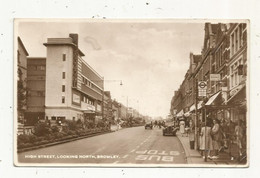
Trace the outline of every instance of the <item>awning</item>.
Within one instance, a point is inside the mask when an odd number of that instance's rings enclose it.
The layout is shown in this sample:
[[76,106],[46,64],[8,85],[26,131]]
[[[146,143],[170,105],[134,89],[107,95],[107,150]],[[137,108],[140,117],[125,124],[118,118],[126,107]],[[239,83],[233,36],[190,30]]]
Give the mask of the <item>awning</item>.
[[245,85],[243,86],[232,96],[227,100],[227,103],[239,103],[244,104],[246,103],[245,99],[246,101],[246,89],[245,91],[246,86]]
[[[203,108],[202,107],[202,105],[203,101],[199,101],[197,105],[197,109]],[[195,109],[195,104],[193,104],[190,108],[190,112],[194,111]]]
[[208,106],[212,104],[219,95],[221,93],[219,90],[219,92],[210,97],[206,104],[204,105],[207,106]]
[[182,117],[184,112],[183,111],[182,109],[176,116],[178,117]]
[[199,101],[197,108],[198,109],[202,108],[202,105],[203,101]]
[[190,112],[194,110],[195,110],[195,104],[193,104],[190,108]]
[[190,112],[191,111],[184,113],[185,118],[186,117],[189,117],[191,115]]
[[86,114],[95,114],[97,112],[90,110],[83,110],[83,113]]

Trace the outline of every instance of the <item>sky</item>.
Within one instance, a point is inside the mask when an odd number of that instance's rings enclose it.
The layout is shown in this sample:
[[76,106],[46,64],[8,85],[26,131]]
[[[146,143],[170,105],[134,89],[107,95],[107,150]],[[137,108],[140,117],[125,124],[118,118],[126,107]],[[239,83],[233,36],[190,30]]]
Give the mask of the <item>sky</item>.
[[[161,116],[165,118],[170,112],[170,104],[175,90],[177,90],[182,82],[189,66],[189,58],[190,52],[197,54],[201,53],[204,37],[204,24],[196,22],[163,20],[150,21],[138,20],[113,21],[103,20],[96,21],[82,20],[70,20],[64,21],[36,20],[17,21],[15,27],[16,35],[20,36],[28,52],[30,57],[46,57],[46,47],[42,44],[47,42],[47,38],[65,38],[69,36],[69,33],[77,33],[79,36],[79,48],[86,55],[82,58],[103,77],[105,81],[105,90],[111,92],[112,97],[126,106],[132,107],[140,111],[141,114],[153,117]],[[121,80],[123,85],[119,84]]]

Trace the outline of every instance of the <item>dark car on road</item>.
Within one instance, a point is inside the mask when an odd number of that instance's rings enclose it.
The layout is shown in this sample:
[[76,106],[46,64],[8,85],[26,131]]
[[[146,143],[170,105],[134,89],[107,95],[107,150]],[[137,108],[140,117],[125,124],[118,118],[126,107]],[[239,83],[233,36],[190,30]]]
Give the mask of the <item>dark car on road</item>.
[[152,129],[153,129],[153,125],[151,123],[147,123],[146,125],[145,123],[145,129],[149,129],[147,128]]
[[162,133],[163,131],[163,136],[169,135],[176,136],[176,131],[177,133],[178,128],[173,125],[167,125],[163,128]]

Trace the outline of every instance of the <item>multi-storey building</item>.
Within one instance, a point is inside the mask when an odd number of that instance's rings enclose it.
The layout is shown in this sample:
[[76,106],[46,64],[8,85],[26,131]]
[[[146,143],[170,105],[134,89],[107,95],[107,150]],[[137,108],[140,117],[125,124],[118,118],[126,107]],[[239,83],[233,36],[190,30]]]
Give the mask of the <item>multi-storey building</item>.
[[78,34],[70,34],[68,38],[48,38],[47,43],[44,43],[47,49],[46,66],[46,77],[45,100],[45,111],[46,119],[57,120],[62,120],[67,119],[71,120],[82,119],[89,119],[94,121],[98,117],[102,117],[102,101],[104,85],[103,84],[103,78],[82,58],[84,54],[78,47]]
[[120,102],[119,116],[122,120],[126,120],[127,118],[127,107],[125,106],[121,103]]
[[247,68],[247,23],[236,23],[234,24],[230,24],[230,28],[228,32],[229,39],[230,41],[229,45],[230,51],[230,58],[227,65],[228,69],[227,82],[228,80],[228,94],[227,105],[235,105],[235,107],[231,108],[230,114],[231,120],[235,120],[239,119],[246,122],[246,116],[247,108],[246,101],[247,103],[246,94],[246,90]]
[[104,94],[104,112],[103,110],[104,114],[104,118],[108,119],[106,120],[111,120],[113,115],[112,112],[112,103],[110,91],[105,91]]
[[[195,82],[202,81],[207,82],[207,88],[206,97],[198,97],[198,109],[202,108],[202,104],[211,105],[216,105],[213,107],[208,107],[212,117],[217,118],[229,118],[232,120],[241,119],[245,120],[246,116],[246,92],[247,60],[247,29],[245,23],[239,24],[216,24],[206,23],[204,30],[205,30],[204,43],[201,55],[196,55],[190,54],[190,66],[178,91],[175,92],[171,102],[171,114],[180,117],[188,112],[188,107],[190,112],[195,109],[195,99],[196,95]],[[214,75],[219,77],[213,81]]]
[[26,125],[30,125],[32,126],[40,120],[44,120],[45,116],[45,85],[46,79],[45,81],[46,73],[46,58],[40,58],[28,57],[27,60],[27,71],[28,69],[27,76],[27,109],[25,115],[26,122],[25,123]]
[[26,49],[20,37],[18,37],[17,59],[17,101],[17,112],[18,122],[20,123],[24,123],[24,114],[27,108],[27,91],[26,93],[27,84],[26,79],[27,81],[27,57],[29,54]]

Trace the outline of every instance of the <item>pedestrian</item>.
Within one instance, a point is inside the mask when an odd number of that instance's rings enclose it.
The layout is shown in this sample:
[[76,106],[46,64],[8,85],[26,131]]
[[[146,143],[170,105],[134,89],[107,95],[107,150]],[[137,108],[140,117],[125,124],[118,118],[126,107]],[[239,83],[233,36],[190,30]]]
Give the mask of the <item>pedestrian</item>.
[[225,139],[225,143],[224,146],[227,150],[228,148],[229,156],[230,154],[230,159],[233,160],[234,158],[233,154],[232,156],[232,151],[231,147],[234,139],[235,127],[234,123],[228,118],[225,121],[225,123],[223,127],[223,130],[226,141]]
[[213,154],[212,159],[216,159],[219,158],[219,154],[220,144],[221,137],[220,128],[219,121],[218,119],[214,119],[213,121],[213,125],[214,124],[211,132],[212,140],[213,150]]
[[179,124],[180,126],[180,131],[182,137],[185,132],[185,124],[184,120],[181,120]]
[[208,121],[205,125],[205,123],[202,123],[202,127],[200,133],[200,150],[202,151],[203,159],[205,159],[206,155],[208,158],[212,158],[210,156],[210,152],[213,148],[212,144],[211,131],[210,123]]
[[238,146],[239,156],[240,158],[242,155],[242,144],[243,134],[243,130],[241,126],[241,120],[239,120],[238,119],[237,124],[235,128],[235,134],[237,146]]

